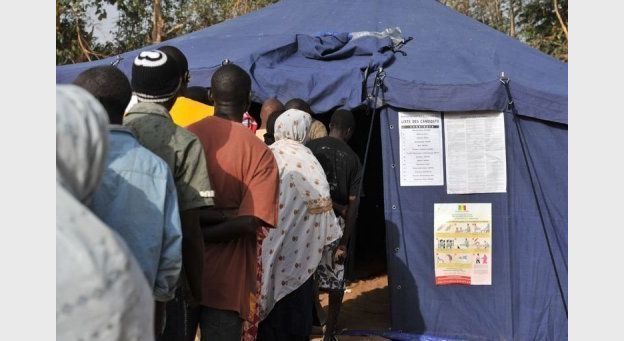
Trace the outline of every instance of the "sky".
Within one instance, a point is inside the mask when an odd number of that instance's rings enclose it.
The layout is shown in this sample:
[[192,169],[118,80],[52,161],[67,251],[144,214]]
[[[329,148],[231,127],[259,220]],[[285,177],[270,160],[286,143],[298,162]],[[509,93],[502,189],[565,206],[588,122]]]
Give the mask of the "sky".
[[96,17],[94,8],[90,8],[88,12],[89,17],[94,28],[94,35],[98,41],[104,43],[108,41],[112,41],[113,37],[111,32],[115,26],[115,24],[119,17],[119,13],[114,5],[104,4],[104,8],[107,13],[107,18],[100,21]]

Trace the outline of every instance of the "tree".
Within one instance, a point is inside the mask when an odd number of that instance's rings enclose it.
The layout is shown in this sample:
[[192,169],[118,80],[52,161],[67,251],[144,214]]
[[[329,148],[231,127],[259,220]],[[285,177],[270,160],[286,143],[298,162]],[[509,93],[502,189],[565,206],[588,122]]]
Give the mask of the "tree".
[[544,52],[562,60],[567,62],[568,58],[567,21],[567,0],[551,1],[553,0],[532,0],[525,4],[522,12],[519,16],[522,27],[521,36],[528,44],[539,49]]
[[521,40],[534,47],[563,61],[567,61],[567,0],[439,0],[444,4],[491,27]]
[[56,64],[61,64],[74,63],[88,61],[106,56],[112,49],[112,44],[101,44],[96,42],[93,33],[93,26],[87,15],[88,8],[94,8],[98,20],[104,19],[106,15],[102,8],[102,0],[57,0],[56,7]]
[[278,0],[237,0],[233,1],[221,0],[153,0],[149,2],[136,0],[112,0],[121,14],[114,33],[116,52],[119,53],[139,48],[146,45],[163,41],[216,24],[220,22],[256,10]]

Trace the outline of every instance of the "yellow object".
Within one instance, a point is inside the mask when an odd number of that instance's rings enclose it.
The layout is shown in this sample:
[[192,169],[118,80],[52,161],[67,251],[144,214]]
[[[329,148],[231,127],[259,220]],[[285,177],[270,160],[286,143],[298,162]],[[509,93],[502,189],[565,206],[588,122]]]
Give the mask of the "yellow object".
[[186,127],[206,117],[214,115],[214,107],[193,100],[185,97],[179,96],[170,111],[170,114],[174,122],[179,126]]

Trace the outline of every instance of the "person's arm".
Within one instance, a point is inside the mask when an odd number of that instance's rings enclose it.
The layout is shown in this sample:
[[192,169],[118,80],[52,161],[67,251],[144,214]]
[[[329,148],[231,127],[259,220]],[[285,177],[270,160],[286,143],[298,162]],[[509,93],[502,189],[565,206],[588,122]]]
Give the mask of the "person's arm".
[[184,150],[178,152],[180,161],[175,171],[176,185],[179,194],[180,214],[183,235],[182,246],[183,265],[188,283],[192,296],[189,300],[191,304],[200,302],[202,298],[203,265],[204,255],[204,245],[200,221],[201,213],[214,205],[214,199],[203,148],[198,139],[193,139]]
[[342,219],[346,219],[347,215],[347,210],[348,206],[341,205],[333,201],[332,202],[332,206],[334,211],[338,216],[344,218]]
[[163,226],[161,247],[154,287],[154,297],[156,301],[165,302],[174,298],[183,262],[182,257],[183,239],[177,195],[173,179],[169,173],[166,188],[166,194],[164,207]]
[[229,219],[236,217],[239,209],[233,208],[232,209],[226,208],[222,208],[210,207],[203,209],[199,212],[199,219],[201,227],[207,227],[221,223]]
[[360,188],[362,182],[361,166],[358,159],[353,159],[351,166],[351,180],[349,186],[349,197],[346,211],[345,224],[345,228],[341,239],[334,255],[334,261],[339,264],[343,264],[347,255],[347,246],[356,223],[358,212]]
[[255,239],[256,237],[257,230],[262,227],[262,221],[254,216],[238,216],[215,225],[207,226],[203,226],[202,230],[203,234],[203,238],[206,243],[214,243],[225,242],[236,239],[243,238],[251,238]]
[[192,303],[200,302],[202,298],[203,263],[204,257],[204,245],[201,230],[199,223],[199,212],[204,209],[201,208],[182,211],[180,214],[182,225],[183,240],[182,238],[183,263],[188,284],[193,297],[189,301]]
[[334,261],[339,264],[343,264],[346,258],[347,252],[347,246],[349,242],[351,234],[354,228],[357,219],[359,200],[356,196],[349,196],[349,202],[346,208],[345,227],[342,238],[341,238],[338,246],[334,255]]
[[200,208],[185,210],[181,214],[183,237],[182,241],[184,265],[189,286],[193,295],[191,303],[197,303],[201,301],[202,297],[202,292],[204,249],[204,235],[203,228],[224,222],[227,218],[232,216],[237,211],[228,209],[224,210],[217,209],[213,207],[202,207]]

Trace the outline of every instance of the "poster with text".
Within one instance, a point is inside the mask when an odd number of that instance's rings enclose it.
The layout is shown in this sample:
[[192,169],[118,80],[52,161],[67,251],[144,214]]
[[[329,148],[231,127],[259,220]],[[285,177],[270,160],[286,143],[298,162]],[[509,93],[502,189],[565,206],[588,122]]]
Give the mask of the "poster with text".
[[399,139],[400,161],[400,186],[444,186],[443,160],[442,129],[442,122],[441,113],[437,112],[399,112]]
[[444,113],[447,194],[488,193],[505,193],[507,183],[506,170],[505,128],[504,116],[502,112],[468,112],[464,113]]
[[492,243],[492,230],[491,203],[435,203],[434,208],[434,251],[435,279],[436,285],[460,284],[467,285],[491,285],[492,261],[491,257]]

